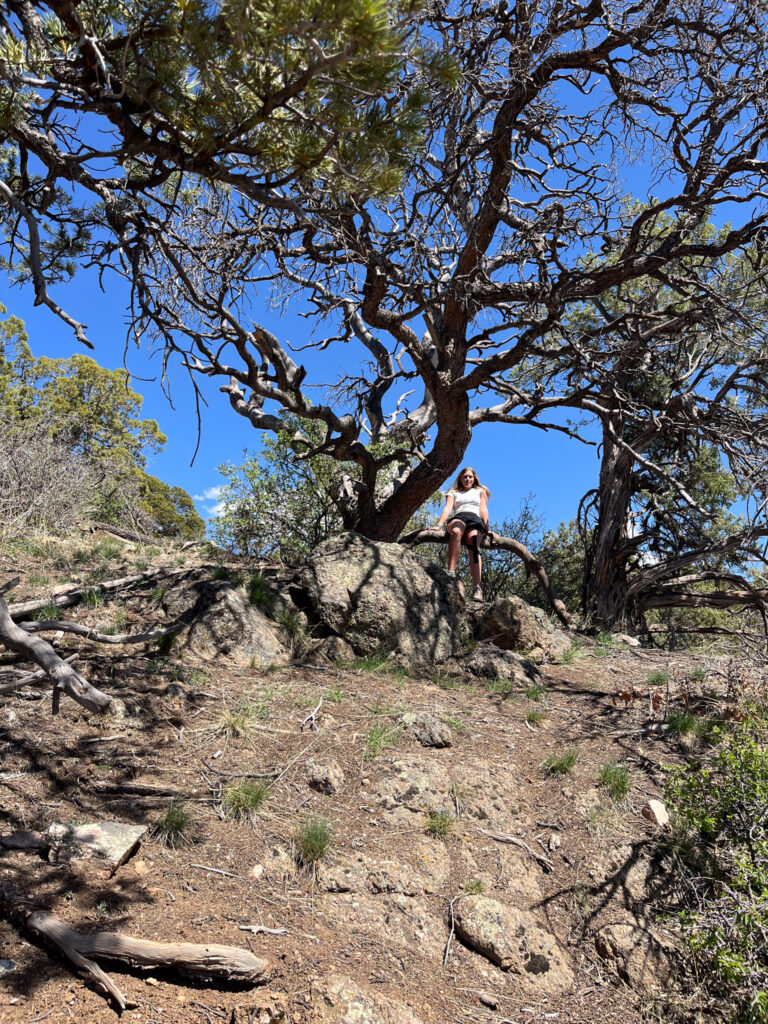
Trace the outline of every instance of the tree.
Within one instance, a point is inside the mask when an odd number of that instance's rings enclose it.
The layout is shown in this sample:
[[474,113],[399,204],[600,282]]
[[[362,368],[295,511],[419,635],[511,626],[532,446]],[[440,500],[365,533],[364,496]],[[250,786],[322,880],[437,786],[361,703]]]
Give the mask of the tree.
[[[599,424],[601,460],[598,484],[582,498],[579,515],[585,559],[582,603],[585,614],[600,626],[641,625],[648,609],[684,605],[723,607],[751,603],[761,608],[768,596],[750,584],[744,576],[750,562],[762,558],[755,544],[768,534],[763,466],[768,458],[768,362],[763,341],[768,307],[754,270],[761,262],[760,253],[752,248],[716,259],[694,257],[670,264],[663,274],[617,285],[579,306],[553,331],[551,360],[545,364],[529,359],[506,377],[508,399],[535,419],[542,410],[567,409],[586,413]],[[709,293],[704,305],[693,304],[684,283],[689,276],[706,283]],[[707,245],[723,235],[705,221],[692,236]],[[737,499],[750,500],[741,518],[731,511]],[[726,593],[711,585],[718,582],[737,587]],[[660,237],[665,237],[672,225],[659,224]],[[588,258],[588,264],[612,262]]]
[[4,437],[0,459],[4,495],[2,520],[19,528],[36,524],[67,529],[75,518],[90,514],[103,521],[117,523],[127,516],[144,518],[144,527],[169,536],[200,537],[205,528],[188,494],[179,487],[173,487],[146,473],[147,455],[161,450],[167,440],[155,420],[140,418],[143,397],[132,390],[126,369],[107,370],[87,356],[77,354],[68,359],[34,358],[22,320],[12,316],[0,321],[0,416]]
[[[622,322],[637,343],[622,367],[632,375],[644,359],[672,349],[676,329],[692,317],[720,337],[741,314],[741,292],[712,294],[711,267],[730,253],[759,252],[768,218],[764,68],[768,15],[747,0],[724,6],[711,0],[645,0],[624,4],[429,2],[400,22],[404,8],[380,5],[364,14],[352,0],[326,21],[322,2],[310,7],[317,20],[298,19],[292,4],[284,21],[260,4],[195,5],[10,0],[3,41],[6,231],[27,265],[39,299],[76,248],[96,266],[119,265],[133,284],[134,331],[177,353],[192,372],[219,378],[232,408],[259,429],[280,433],[289,413],[321,425],[323,439],[299,438],[305,457],[321,455],[358,467],[341,494],[344,523],[371,537],[394,540],[412,514],[459,465],[474,428],[486,421],[566,429],[549,411],[564,404],[533,391],[522,398],[515,368],[534,365],[570,372],[566,357],[579,356],[573,375],[594,374],[593,329],[552,340],[573,311],[644,280],[660,281],[676,299],[667,311],[638,309]],[[294,350],[252,319],[255,292],[272,281],[284,302],[303,295],[316,319],[313,347],[350,346],[345,376],[329,383],[323,402],[310,403],[306,370]],[[653,193],[643,205],[627,201],[619,175],[642,160]],[[710,401],[709,434],[751,419]],[[735,221],[716,233],[702,232],[709,211],[727,206]],[[761,287],[760,257],[743,263],[742,291]],[[339,111],[352,94],[365,97],[359,118],[352,126]],[[374,74],[377,31],[387,37],[386,73]],[[71,137],[78,116],[111,134]],[[607,431],[618,464],[629,442]],[[77,184],[71,199],[55,191],[65,181]],[[305,140],[314,131],[324,140],[320,151]],[[622,616],[615,601],[605,620]]]
[[[274,436],[265,434],[259,456],[246,454],[242,465],[226,464],[219,468],[227,482],[219,496],[221,511],[212,521],[212,533],[219,544],[242,555],[261,558],[278,557],[287,564],[296,565],[319,543],[344,529],[344,519],[339,506],[343,474],[356,474],[355,465],[341,466],[320,455],[298,460],[293,447],[297,436],[320,445],[324,437],[321,424],[288,416],[285,430]],[[435,512],[436,501],[427,502],[410,525],[414,529],[426,522],[426,517]]]

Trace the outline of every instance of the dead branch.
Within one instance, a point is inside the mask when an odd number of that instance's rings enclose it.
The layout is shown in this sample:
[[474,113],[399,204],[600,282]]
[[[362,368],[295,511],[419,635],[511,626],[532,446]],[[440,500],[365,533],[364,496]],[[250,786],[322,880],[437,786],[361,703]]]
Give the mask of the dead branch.
[[22,617],[48,607],[69,607],[77,604],[89,594],[103,594],[117,590],[164,575],[173,576],[182,576],[188,573],[190,569],[172,570],[159,568],[132,575],[79,588],[57,595],[52,595],[45,599],[16,603],[8,606],[8,611],[12,619],[16,620]]
[[156,544],[161,543],[162,538],[145,534],[143,534],[120,527],[98,522],[93,522],[90,527],[91,532],[100,531],[107,532],[123,539],[139,543],[150,544]]
[[116,932],[100,932],[85,934],[72,929],[59,919],[45,911],[40,910],[30,914],[26,922],[32,930],[49,941],[68,959],[82,969],[110,994],[121,1009],[128,1007],[126,998],[99,966],[87,957],[95,956],[118,960],[139,967],[171,967],[188,976],[207,979],[213,977],[255,985],[267,981],[271,972],[269,964],[245,949],[217,944],[161,943],[135,938]]
[[8,607],[0,596],[0,642],[9,649],[37,663],[54,682],[52,713],[57,714],[60,692],[64,691],[76,702],[90,711],[103,712],[111,703],[112,698],[95,688],[73,669],[71,664],[60,658],[51,645],[41,638],[32,637],[12,620]]
[[506,832],[499,832],[478,828],[479,833],[493,839],[498,842],[514,845],[522,849],[526,852],[540,864],[544,870],[548,872],[553,870],[554,866],[550,859],[534,850],[531,846],[518,837]]
[[[28,674],[23,674],[23,677],[7,684],[0,685],[0,696],[14,692],[25,686],[29,685],[38,684],[47,678],[47,671],[40,669]],[[74,654],[63,660],[66,664],[70,664],[76,660],[80,655]]]
[[92,641],[105,644],[132,644],[149,642],[158,640],[173,634],[178,631],[178,627],[153,630],[138,634],[108,634],[102,633],[93,628],[64,620],[43,620],[39,621],[26,621],[19,624],[20,628],[29,633],[52,631],[59,631],[71,633]]
[[[547,571],[540,561],[519,541],[490,532],[483,539],[478,538],[479,547],[483,549],[503,550],[512,553],[522,560],[528,575],[535,575],[541,588],[546,595],[561,622],[567,628],[571,628],[571,616],[564,604],[558,597],[553,587]],[[400,537],[398,542],[409,547],[424,543],[448,543],[448,535],[440,528],[426,528],[413,531]]]

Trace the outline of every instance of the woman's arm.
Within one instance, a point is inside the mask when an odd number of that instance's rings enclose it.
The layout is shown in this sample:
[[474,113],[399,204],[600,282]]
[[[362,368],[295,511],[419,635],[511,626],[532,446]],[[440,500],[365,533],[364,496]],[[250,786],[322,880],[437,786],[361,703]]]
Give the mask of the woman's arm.
[[449,493],[446,498],[445,505],[438,521],[438,527],[442,527],[449,518],[454,506],[454,496]]
[[487,497],[485,491],[481,490],[480,493],[480,515],[487,530],[489,521],[487,506]]

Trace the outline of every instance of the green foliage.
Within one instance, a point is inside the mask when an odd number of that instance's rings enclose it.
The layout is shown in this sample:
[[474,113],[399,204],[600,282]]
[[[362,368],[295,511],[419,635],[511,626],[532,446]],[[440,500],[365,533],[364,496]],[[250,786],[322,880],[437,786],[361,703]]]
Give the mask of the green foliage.
[[268,582],[265,576],[260,571],[249,575],[247,586],[248,594],[248,598],[251,604],[263,611],[267,611],[271,603],[271,594]]
[[250,819],[260,810],[269,795],[270,783],[262,780],[244,779],[231,782],[224,790],[222,802],[225,813],[233,817],[243,819]]
[[427,812],[425,824],[425,830],[427,834],[433,837],[444,841],[448,838],[455,828],[455,820],[448,812],[431,810]]
[[575,749],[570,749],[558,754],[552,754],[547,757],[544,764],[548,772],[553,775],[558,775],[569,774],[573,769],[579,757],[579,752]]
[[515,687],[513,682],[507,678],[497,677],[486,681],[486,688],[489,693],[501,695],[508,695],[514,692]]
[[313,817],[309,819],[296,829],[293,836],[299,862],[303,865],[311,866],[316,864],[327,852],[331,845],[333,837],[330,823],[324,818]]
[[258,722],[264,720],[270,716],[265,699],[256,703],[246,694],[233,706],[224,708],[217,725],[217,731],[229,738],[246,738],[250,736]]
[[190,816],[183,804],[172,800],[169,804],[163,817],[156,827],[156,834],[162,843],[173,848],[183,840],[191,822]]
[[378,723],[368,730],[365,740],[363,758],[367,761],[375,760],[385,748],[393,746],[400,740],[401,730],[396,726],[388,726],[383,723]]
[[541,684],[535,683],[531,683],[526,686],[525,693],[525,697],[529,700],[536,702],[540,702],[543,700],[545,693],[545,689]]
[[768,989],[768,950],[765,943],[768,883],[768,726],[764,710],[753,705],[725,742],[699,759],[670,772],[665,793],[677,841],[678,854],[690,898],[690,908],[684,914],[688,939],[699,960],[699,973],[711,986],[725,992],[730,1000],[740,1005],[746,1019],[764,1020],[765,994]]
[[159,479],[143,472],[138,478],[139,502],[140,507],[149,518],[155,531],[162,536],[193,540],[201,538],[205,531],[205,523],[196,511],[193,500],[188,493],[178,486],[171,486]]
[[615,803],[620,803],[626,798],[631,784],[628,766],[623,761],[611,761],[601,767],[598,779]]
[[663,670],[655,670],[646,675],[646,682],[652,686],[662,686],[667,684],[669,680],[669,674]]
[[474,878],[462,884],[462,888],[465,894],[470,895],[483,895],[485,892],[485,886],[481,879]]
[[534,707],[529,709],[526,713],[525,719],[528,724],[535,725],[539,724],[546,719],[546,712],[543,708]]

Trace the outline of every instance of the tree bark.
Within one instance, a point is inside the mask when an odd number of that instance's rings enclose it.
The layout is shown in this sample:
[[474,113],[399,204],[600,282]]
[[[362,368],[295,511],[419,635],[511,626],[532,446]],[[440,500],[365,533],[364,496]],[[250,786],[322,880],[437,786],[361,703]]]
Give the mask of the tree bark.
[[[627,605],[628,575],[627,559],[630,548],[627,526],[632,494],[633,455],[614,443],[608,430],[603,430],[603,455],[599,478],[598,521],[594,534],[591,556],[585,579],[585,614],[588,620],[604,628],[625,627],[629,612]],[[616,432],[620,437],[621,425],[616,423]]]

